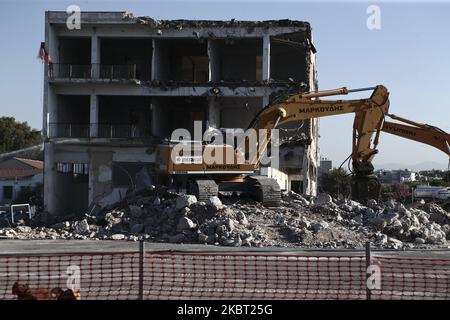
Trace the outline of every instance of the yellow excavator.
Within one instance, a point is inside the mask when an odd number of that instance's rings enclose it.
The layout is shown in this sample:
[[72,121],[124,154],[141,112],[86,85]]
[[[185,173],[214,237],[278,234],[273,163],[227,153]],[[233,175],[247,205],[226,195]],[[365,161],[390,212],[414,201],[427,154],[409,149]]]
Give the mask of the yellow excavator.
[[400,123],[385,121],[383,126],[382,131],[387,133],[432,146],[447,154],[450,159],[450,134],[439,128],[428,124],[424,124],[413,121],[394,114],[385,114],[389,117],[403,123]]
[[[262,157],[271,139],[271,130],[281,125],[291,122],[299,122],[307,119],[346,114],[355,113],[355,118],[353,127],[352,164],[354,174],[353,191],[353,198],[360,200],[378,197],[380,190],[380,184],[373,172],[372,160],[378,152],[377,147],[384,122],[385,115],[389,110],[389,93],[386,87],[380,85],[369,88],[351,89],[343,88],[314,92],[293,94],[262,109],[255,117],[248,128],[259,132],[264,129],[266,133],[257,143],[256,147],[257,151],[243,161],[239,161],[249,148],[248,138],[243,149],[228,145],[205,144],[186,141],[175,144],[171,142],[159,146],[158,151],[159,172],[161,176],[169,176],[174,180],[170,183],[185,186],[187,193],[196,195],[200,201],[204,201],[217,194],[219,190],[244,191],[249,193],[266,206],[278,206],[281,199],[280,188],[276,180],[256,174],[259,169]],[[364,99],[342,100],[323,100],[319,98],[348,94],[361,91],[372,91],[371,97]],[[232,160],[222,161],[218,163],[206,163],[201,155],[214,153],[233,154]],[[191,154],[184,154],[180,144],[191,144]]]

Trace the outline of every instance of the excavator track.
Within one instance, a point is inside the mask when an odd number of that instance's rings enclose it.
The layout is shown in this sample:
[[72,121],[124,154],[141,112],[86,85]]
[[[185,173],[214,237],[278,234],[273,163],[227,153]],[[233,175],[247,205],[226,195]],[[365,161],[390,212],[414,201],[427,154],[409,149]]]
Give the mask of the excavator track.
[[218,186],[214,180],[206,179],[191,179],[188,183],[188,193],[191,194],[195,195],[198,201],[207,201],[210,197],[219,195],[218,194]]
[[255,197],[257,201],[261,202],[264,206],[269,207],[276,207],[280,206],[281,198],[281,193],[280,188],[276,180],[274,179],[263,176],[248,176],[249,184],[249,190],[251,194]]

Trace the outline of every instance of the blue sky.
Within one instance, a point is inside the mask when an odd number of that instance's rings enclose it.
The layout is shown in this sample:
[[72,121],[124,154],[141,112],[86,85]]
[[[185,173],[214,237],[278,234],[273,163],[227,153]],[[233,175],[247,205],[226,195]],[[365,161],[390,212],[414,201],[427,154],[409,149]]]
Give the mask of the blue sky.
[[[70,4],[78,4],[82,10],[116,11],[128,11],[138,15],[146,15],[164,19],[186,18],[191,19],[234,19],[243,20],[293,19],[310,21],[313,29],[314,43],[317,49],[318,75],[320,90],[344,86],[355,88],[383,84],[391,91],[391,112],[422,122],[429,123],[450,132],[450,40],[450,3],[442,1],[433,3],[412,1],[352,2],[329,1],[325,2],[285,1],[171,1],[133,0],[129,1],[59,0],[48,1],[32,0],[0,0],[0,38],[2,42],[0,57],[0,115],[14,116],[21,121],[26,121],[36,128],[41,128],[42,116],[42,66],[36,58],[40,42],[44,40],[44,11],[49,10],[65,10]],[[447,156],[430,147],[384,134],[379,145],[380,153],[374,162],[379,164],[393,162],[411,164],[427,161],[447,163]],[[330,158],[337,164],[343,161],[351,152],[351,139],[352,115],[321,119],[321,154]],[[381,10],[381,30],[369,30],[366,26],[367,15],[366,10],[370,4],[378,4]]]

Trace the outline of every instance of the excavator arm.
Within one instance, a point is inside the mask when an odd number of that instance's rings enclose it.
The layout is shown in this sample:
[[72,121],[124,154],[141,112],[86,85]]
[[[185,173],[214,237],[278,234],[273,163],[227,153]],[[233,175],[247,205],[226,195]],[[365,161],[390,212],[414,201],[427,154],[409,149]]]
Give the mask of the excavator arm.
[[[336,115],[355,113],[352,158],[355,161],[371,161],[376,152],[376,145],[378,144],[381,128],[383,124],[384,114],[388,112],[389,108],[388,91],[384,86],[380,85],[372,88],[367,88],[350,90],[343,88],[313,93],[297,94],[289,97],[281,103],[271,105],[263,109],[253,120],[250,127],[256,130],[266,129],[268,132],[276,127],[286,123],[314,118],[318,118]],[[371,97],[367,99],[343,100],[321,100],[315,98],[334,95],[343,95],[364,90],[373,90]],[[259,158],[270,141],[270,137],[262,144],[260,141],[259,150]],[[259,159],[253,159],[253,163],[259,164]],[[376,137],[372,140],[374,132]]]
[[450,157],[450,134],[434,126],[426,124],[418,123],[396,115],[388,114],[389,117],[398,121],[403,122],[403,124],[394,122],[385,121],[383,126],[382,131],[387,133],[432,146],[440,150],[445,153]]
[[[334,90],[292,95],[280,103],[271,105],[262,110],[251,123],[250,127],[257,130],[264,129],[269,130],[266,139],[259,142],[259,152],[251,161],[258,166],[262,155],[270,140],[270,130],[280,125],[291,122],[336,115],[355,113],[355,118],[353,126],[352,161],[354,177],[353,190],[353,197],[359,200],[378,198],[381,186],[373,172],[374,168],[372,164],[373,158],[378,151],[377,147],[384,120],[384,115],[389,111],[389,92],[384,86],[380,85],[376,87],[350,90],[343,88]],[[367,99],[343,100],[323,100],[317,99],[325,96],[342,95],[365,90],[373,90],[372,95]]]

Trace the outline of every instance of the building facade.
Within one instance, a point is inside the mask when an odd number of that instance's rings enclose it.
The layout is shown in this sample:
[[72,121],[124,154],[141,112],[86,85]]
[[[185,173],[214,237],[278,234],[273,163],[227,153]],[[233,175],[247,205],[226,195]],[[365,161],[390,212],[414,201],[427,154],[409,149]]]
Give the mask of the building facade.
[[[14,203],[23,196],[30,192],[35,188],[43,184],[43,162],[35,160],[19,158],[13,158],[0,163],[0,205]],[[22,199],[20,200],[28,202],[28,199]]]
[[[68,16],[65,12],[46,12],[45,44],[52,61],[45,69],[43,130],[45,137],[45,210],[55,214],[82,213],[96,200],[109,194],[115,189],[135,186],[144,171],[151,180],[156,159],[156,146],[169,137],[175,128],[193,129],[194,121],[201,121],[203,128],[246,128],[257,112],[281,93],[317,90],[315,55],[310,26],[307,22],[285,20],[260,22],[226,21],[157,20],[146,17],[136,17],[126,12],[82,12],[80,29],[69,29],[66,24]],[[279,180],[283,189],[294,188],[309,195],[316,192],[318,157],[318,120],[312,120],[282,128],[287,142],[281,152]]]
[[403,169],[405,170],[378,170],[377,169],[376,174],[382,183],[387,184],[394,184],[402,182],[413,182],[417,180],[416,177],[416,172],[413,171],[408,169]]

